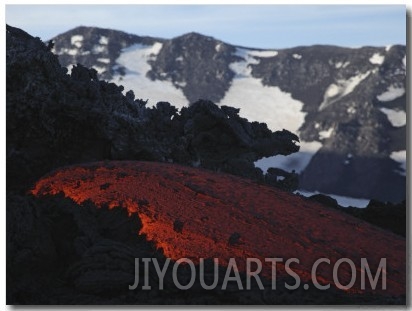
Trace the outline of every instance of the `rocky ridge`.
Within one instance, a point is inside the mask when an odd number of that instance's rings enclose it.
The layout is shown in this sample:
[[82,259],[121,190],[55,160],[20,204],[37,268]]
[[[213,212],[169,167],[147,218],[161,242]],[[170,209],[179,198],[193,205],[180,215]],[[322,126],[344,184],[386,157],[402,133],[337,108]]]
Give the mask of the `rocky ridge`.
[[208,101],[199,101],[179,111],[168,102],[160,102],[155,107],[147,108],[144,101],[135,99],[132,90],[123,95],[123,87],[115,84],[99,80],[95,70],[76,65],[68,76],[67,69],[61,67],[58,60],[39,39],[33,38],[22,31],[7,26],[7,164],[8,188],[24,189],[44,174],[55,168],[69,164],[108,159],[128,159],[173,162],[229,172],[256,179],[264,180],[262,171],[254,167],[253,162],[262,157],[277,154],[288,154],[298,150],[298,137],[286,130],[272,133],[265,124],[248,121],[238,116],[238,110],[230,107],[219,107]]
[[[127,62],[119,63],[119,56],[125,49],[156,46],[145,64],[149,66],[147,73],[143,73],[149,81],[155,82],[150,87],[158,87],[157,81],[169,85],[168,90],[179,92],[178,102],[183,95],[187,103],[170,102],[179,107],[202,99],[225,105],[237,81],[247,78],[254,83],[242,89],[259,87],[251,99],[246,92],[240,102],[232,99],[229,106],[241,108],[240,115],[245,116],[250,120],[263,122],[270,115],[274,124],[267,124],[271,130],[283,130],[277,123],[276,112],[268,111],[267,97],[261,100],[257,96],[267,88],[276,93],[289,94],[296,103],[302,103],[298,111],[294,111],[303,121],[293,132],[299,136],[302,146],[309,142],[318,146],[315,150],[302,148],[302,156],[311,157],[300,173],[300,189],[398,203],[404,199],[406,194],[405,159],[402,155],[406,148],[406,46],[400,46],[347,48],[334,46],[306,46],[283,49],[263,50],[234,46],[216,39],[196,33],[190,33],[171,39],[133,37],[129,42],[123,38],[131,35],[105,29],[80,27],[55,37],[55,50],[63,66],[69,66],[79,63],[97,68],[99,78],[121,82],[135,72],[131,72]],[[290,103],[285,98],[271,95],[278,114],[288,111]],[[285,167],[272,160],[260,167],[273,166],[291,172],[293,165]],[[132,86],[138,99],[140,91],[138,84],[127,84]],[[105,39],[111,47],[107,49],[98,42]],[[240,72],[238,66],[246,66]],[[104,64],[97,59],[105,59]],[[76,41],[81,36],[82,41]]]

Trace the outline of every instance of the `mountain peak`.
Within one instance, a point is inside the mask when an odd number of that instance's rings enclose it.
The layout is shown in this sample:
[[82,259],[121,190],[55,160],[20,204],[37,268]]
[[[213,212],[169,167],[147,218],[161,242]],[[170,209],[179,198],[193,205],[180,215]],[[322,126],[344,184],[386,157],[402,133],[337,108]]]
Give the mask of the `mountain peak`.
[[174,38],[173,40],[177,39],[178,40],[200,40],[205,41],[203,40],[210,41],[218,41],[218,40],[211,36],[209,36],[196,32],[190,32]]

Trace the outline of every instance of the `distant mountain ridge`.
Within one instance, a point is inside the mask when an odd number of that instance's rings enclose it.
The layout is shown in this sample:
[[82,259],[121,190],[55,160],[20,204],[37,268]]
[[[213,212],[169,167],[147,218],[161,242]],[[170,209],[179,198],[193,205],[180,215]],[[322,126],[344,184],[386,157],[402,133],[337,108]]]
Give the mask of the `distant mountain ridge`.
[[95,68],[100,78],[124,85],[125,91],[132,89],[138,98],[147,99],[152,106],[158,101],[167,101],[180,108],[200,99],[208,99],[218,104],[240,108],[240,115],[251,121],[266,122],[271,130],[287,129],[298,134],[301,141],[301,152],[286,157],[278,156],[258,161],[256,165],[264,170],[271,166],[300,173],[300,189],[353,197],[398,202],[406,197],[406,47],[399,45],[383,47],[363,47],[354,49],[334,46],[312,46],[267,50],[239,47],[196,33],[189,33],[169,40],[129,34],[119,31],[89,27],[78,27],[54,38],[54,52],[59,55],[61,65],[69,68],[76,63]]

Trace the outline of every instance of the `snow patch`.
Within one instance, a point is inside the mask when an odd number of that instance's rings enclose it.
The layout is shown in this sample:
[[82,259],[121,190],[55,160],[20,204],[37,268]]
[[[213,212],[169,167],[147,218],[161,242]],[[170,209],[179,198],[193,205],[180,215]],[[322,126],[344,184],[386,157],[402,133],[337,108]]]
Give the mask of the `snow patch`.
[[60,54],[65,54],[73,56],[78,54],[78,50],[76,49],[71,49],[64,48],[60,49],[59,55]]
[[395,151],[390,154],[390,158],[395,161],[399,163],[401,171],[399,173],[404,176],[406,176],[406,150],[402,150],[400,151]]
[[293,58],[300,60],[302,57],[302,55],[297,54],[293,54]]
[[388,45],[385,47],[385,51],[388,52],[389,52],[389,51],[392,47],[394,45]]
[[297,152],[286,156],[282,155],[273,156],[271,157],[263,158],[255,162],[255,166],[260,168],[265,173],[270,167],[279,168],[284,170],[288,172],[292,172],[293,170],[297,173],[301,173],[307,166],[317,151],[322,147],[322,143],[315,141],[310,142],[302,141],[300,143],[300,150]]
[[323,139],[330,138],[333,132],[334,128],[332,127],[327,130],[321,131],[320,130],[319,135],[320,139]]
[[349,207],[349,206],[361,208],[366,208],[370,201],[369,199],[357,198],[355,198],[343,196],[332,194],[321,193],[317,191],[313,192],[302,190],[298,190],[293,193],[302,195],[306,197],[309,197],[316,194],[323,194],[331,197],[337,201],[340,206],[345,207]]
[[325,93],[325,96],[329,97],[333,97],[339,94],[341,90],[341,88],[335,84],[331,84],[328,88]]
[[337,69],[341,68],[345,68],[351,63],[348,61],[346,62],[338,62],[335,64],[335,68]]
[[70,66],[69,64],[66,68],[68,69],[68,73],[67,74],[71,75],[71,72],[74,66],[72,63]]
[[98,45],[94,45],[92,49],[92,53],[94,54],[98,54],[102,53],[106,51],[106,46]]
[[175,61],[183,61],[183,59],[184,61],[183,56],[180,56],[176,58]]
[[342,96],[344,96],[350,93],[354,90],[356,86],[358,86],[361,81],[368,77],[371,72],[372,71],[367,71],[366,73],[362,74],[360,74],[351,78],[348,80],[343,80],[341,85],[343,86],[343,91]]
[[[286,129],[294,133],[298,133],[299,129],[303,123],[306,113],[302,111],[303,103],[292,98],[290,93],[283,92],[279,87],[264,86],[261,79],[254,78],[251,74],[252,69],[250,65],[260,63],[255,57],[261,57],[262,53],[254,53],[257,52],[239,48],[234,53],[244,60],[236,62],[230,64],[230,68],[235,74],[231,87],[225,95],[225,97],[217,104],[231,106],[240,109],[239,115],[246,118],[250,121],[264,122],[273,131]],[[286,156],[280,155],[261,159],[255,162],[255,166],[260,168],[265,171],[270,167],[276,167],[281,168],[289,172],[293,170],[299,172],[303,171],[315,153],[321,148],[322,144],[316,141],[310,142],[300,141],[300,152]]]
[[348,153],[344,162],[344,165],[349,165],[353,156],[351,153]]
[[155,42],[151,49],[152,50],[150,55],[153,56],[157,56],[158,52],[159,53],[163,46],[163,44],[159,42]]
[[101,66],[93,65],[92,68],[96,70],[98,74],[101,74],[106,71],[106,68]]
[[350,114],[355,114],[356,112],[356,108],[353,106],[351,106],[347,108],[347,113]]
[[155,59],[162,47],[162,43],[157,42],[153,45],[148,45],[136,44],[122,50],[122,53],[116,61],[117,65],[125,68],[126,75],[116,74],[111,81],[124,86],[126,92],[130,89],[134,91],[136,98],[140,98],[144,100],[148,100],[148,107],[156,105],[157,102],[162,101],[166,101],[179,108],[186,106],[189,104],[181,89],[179,89],[170,81],[163,81],[157,80],[153,81],[145,75],[152,68],[148,62]]
[[97,61],[101,63],[108,64],[110,63],[110,59],[106,58],[98,58]]
[[393,100],[404,95],[405,93],[405,89],[402,87],[398,87],[391,85],[385,92],[377,96],[377,99],[382,102],[392,101]]
[[178,87],[184,88],[187,84],[187,82],[185,81],[181,81],[183,82],[175,82],[175,85],[180,86]]
[[215,50],[216,52],[220,52],[222,48],[222,43],[220,43],[215,46]]
[[397,110],[384,108],[380,108],[380,112],[381,111],[387,115],[388,119],[393,126],[396,127],[401,127],[406,125],[406,115],[405,111],[401,110]]
[[231,87],[225,95],[225,97],[217,104],[240,108],[240,115],[246,118],[250,121],[255,121],[267,123],[269,129],[273,131],[286,129],[292,132],[296,133],[304,121],[305,113],[301,111],[303,104],[299,101],[293,99],[289,93],[282,92],[278,87],[273,87],[263,86],[261,80],[248,77],[234,79]]
[[247,118],[250,121],[264,122],[273,131],[286,129],[294,133],[298,131],[304,120],[306,113],[302,111],[303,103],[292,98],[290,93],[282,92],[279,87],[263,86],[261,79],[254,78],[251,74],[252,69],[250,65],[259,63],[259,60],[255,59],[255,51],[250,52],[249,50],[238,48],[235,55],[242,57],[243,61],[231,63],[229,67],[235,74],[232,84],[222,100],[217,104],[240,108],[240,116]]
[[81,35],[73,35],[71,38],[71,44],[75,46],[76,48],[80,48],[82,46],[84,37]]
[[378,54],[380,53],[375,53],[375,55],[374,53],[370,59],[369,58],[370,63],[374,64],[375,65],[380,65],[384,62],[385,56]]
[[248,54],[252,56],[264,58],[268,58],[277,56],[278,54],[278,52],[276,51],[265,50],[263,51],[248,51]]
[[[234,79],[234,82],[236,78],[238,79],[245,78],[249,77],[255,79],[251,76],[252,68],[249,66],[252,64],[259,64],[260,61],[249,54],[247,50],[243,49],[237,49],[235,55],[240,57],[244,59],[243,61],[236,62],[229,64],[229,67],[236,75]],[[232,85],[231,90],[233,86],[234,85]]]
[[352,77],[347,80],[338,80],[335,84],[331,84],[326,90],[324,95],[324,99],[319,108],[319,111],[325,108],[339,100],[350,93],[365,79],[370,75],[371,71],[366,72]]
[[109,41],[108,37],[104,36],[101,36],[99,40],[99,44],[103,45],[107,45]]

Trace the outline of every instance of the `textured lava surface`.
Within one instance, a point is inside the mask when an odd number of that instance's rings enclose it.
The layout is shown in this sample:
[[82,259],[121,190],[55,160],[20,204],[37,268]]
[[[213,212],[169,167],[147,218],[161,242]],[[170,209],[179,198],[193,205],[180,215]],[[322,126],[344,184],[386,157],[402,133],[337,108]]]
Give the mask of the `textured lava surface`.
[[[264,262],[265,258],[283,258],[283,263],[277,263],[277,277],[287,276],[284,264],[288,258],[297,258],[300,262],[291,264],[290,268],[299,275],[302,284],[309,282],[313,263],[320,258],[330,258],[331,264],[323,263],[318,266],[316,278],[320,284],[331,284],[352,293],[361,293],[361,258],[366,258],[374,276],[381,258],[386,258],[387,289],[382,291],[381,274],[376,290],[372,290],[366,277],[366,291],[393,296],[405,295],[406,271],[406,244],[404,238],[369,224],[359,219],[292,194],[231,175],[171,164],[123,161],[95,163],[62,168],[49,174],[37,182],[30,192],[37,196],[61,193],[79,203],[90,200],[99,206],[122,207],[127,209],[129,214],[137,213],[142,222],[142,229],[135,234],[143,234],[161,248],[166,256],[174,260],[187,257],[197,264],[200,258],[216,258],[222,266],[227,266],[230,258],[235,258],[238,271],[246,271],[245,258],[258,258],[264,263],[261,275],[269,279],[272,275],[271,265]],[[333,280],[332,269],[335,262],[343,257],[352,260],[356,268],[356,283],[351,289],[342,288]],[[338,275],[340,284],[347,285],[354,274],[348,264],[344,263],[339,266]]]

